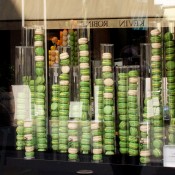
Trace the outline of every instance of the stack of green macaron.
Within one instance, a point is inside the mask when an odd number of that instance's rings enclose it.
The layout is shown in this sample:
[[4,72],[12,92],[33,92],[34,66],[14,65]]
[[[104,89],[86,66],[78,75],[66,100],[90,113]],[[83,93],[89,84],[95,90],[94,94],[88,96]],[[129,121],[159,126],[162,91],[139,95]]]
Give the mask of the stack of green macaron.
[[36,130],[37,150],[41,152],[41,151],[45,151],[47,149],[47,145],[46,126],[46,122],[45,103],[45,95],[46,91],[45,82],[45,75],[44,48],[44,30],[41,28],[39,27],[35,29],[34,40],[35,61],[35,106],[36,126]]
[[74,30],[74,56],[73,65],[78,65],[78,41],[77,30]]
[[[169,108],[170,120],[173,118],[175,118],[175,46],[173,38],[173,34],[171,32],[167,32],[164,34],[164,38],[165,54],[166,63],[165,65],[167,81],[167,100],[168,104],[167,104]],[[167,131],[171,131],[168,134],[168,144],[175,144],[174,136],[172,135],[175,135],[175,132],[172,132],[172,128],[175,127],[170,125],[170,129]],[[171,122],[170,123],[171,125]]]
[[52,81],[51,90],[51,105],[50,109],[51,113],[51,136],[52,142],[51,140],[52,146],[52,150],[57,151],[58,151],[59,144],[58,141],[58,135],[59,131],[58,133],[59,128],[58,124],[59,118],[58,110],[59,102],[59,92],[58,75],[58,68],[57,67],[49,69],[53,71],[53,74],[51,74],[55,77],[52,77],[53,83]]
[[[103,134],[105,135],[103,137],[104,141],[104,154],[107,155],[114,155],[115,153],[115,122],[114,105],[115,107],[114,100],[114,88],[113,69],[113,62],[112,53],[110,52],[103,52],[102,55],[102,75],[104,87],[103,94],[103,107],[104,119],[103,117],[104,125],[103,130],[104,130]],[[108,50],[107,48],[106,50]]]
[[[90,134],[90,117],[89,119],[90,113],[90,102],[91,92],[90,73],[91,75],[90,68],[90,62],[89,51],[88,38],[84,36],[85,37],[79,37],[78,41],[79,55],[79,74],[80,78],[79,83],[79,92],[80,92],[79,96],[81,104],[82,113],[81,120],[82,120],[81,127],[81,133],[82,133],[80,142],[81,142],[80,146],[80,150],[82,154],[89,154],[91,149],[90,148],[90,137],[84,137],[89,134]],[[81,30],[86,30],[87,29],[83,29]],[[79,32],[81,33],[83,31]],[[87,125],[84,124],[87,123]]]
[[91,146],[91,128],[90,124],[91,124],[90,120],[83,120],[85,121],[81,121],[81,125],[80,132],[81,133],[80,138],[80,153],[83,154],[90,154]]
[[16,150],[20,150],[19,151],[24,149],[25,142],[24,141],[24,120],[23,119],[19,119],[17,120],[16,135]]
[[103,126],[101,121],[93,121],[95,122],[91,122],[91,129],[92,145],[92,155],[93,153],[92,159],[93,161],[98,162],[102,161],[103,157],[102,155],[103,153],[102,135],[103,127],[101,126]]
[[79,121],[74,120],[70,121],[72,120],[69,120],[68,125],[68,156],[69,160],[74,161],[78,160],[79,146]]
[[23,92],[18,92],[16,100],[16,112],[15,110],[16,114],[17,125],[16,132],[16,150],[23,150],[25,145],[24,138],[24,121],[26,114],[26,106],[25,101],[26,103],[26,97],[27,97],[25,93]]
[[33,124],[32,120],[25,120],[24,123],[24,130],[25,146],[25,157],[26,159],[30,159],[34,158],[34,148],[35,144],[34,146],[33,130]]
[[119,71],[117,77],[117,109],[119,121],[119,150],[121,154],[127,154],[128,152],[128,127],[127,106],[127,100],[128,82],[128,73],[124,72],[121,71],[124,71],[119,69]]
[[151,154],[150,145],[150,122],[142,122],[140,125],[140,163],[145,165],[146,164],[150,163],[150,152]]
[[95,80],[94,92],[95,106],[95,120],[100,121],[104,120],[103,119],[103,85],[104,87],[103,83],[103,79],[102,78],[98,78],[96,79]]
[[152,99],[153,112],[152,128],[152,142],[151,140],[152,146],[152,153],[154,157],[160,159],[161,156],[162,158],[162,151],[163,143],[162,145],[163,133],[163,120],[161,108],[162,104],[162,97],[161,99],[162,93],[162,44],[161,31],[158,29],[154,29],[152,30],[151,31],[151,35],[150,39],[151,43],[151,55],[152,53],[151,60],[151,79]]
[[77,44],[77,31],[75,31],[72,29],[69,30],[68,39],[68,46],[70,46],[71,50],[71,60],[73,65],[78,65],[78,59]]
[[34,146],[35,144],[36,139],[35,136],[35,132],[36,128],[35,121],[36,121],[35,114],[35,82],[32,78],[29,83],[30,93],[31,97],[30,95],[31,105],[31,110],[30,108],[31,112],[31,116],[33,123],[32,128],[33,126],[33,136]]
[[67,153],[68,149],[68,126],[69,114],[70,96],[70,67],[71,63],[70,56],[70,47],[60,47],[60,61],[61,69],[59,77],[59,102],[58,106],[59,116],[59,152],[62,153]]
[[127,101],[128,109],[127,107],[128,113],[129,134],[128,141],[128,148],[129,156],[138,156],[139,154],[139,142],[138,144],[139,138],[139,98],[138,100],[139,92],[139,87],[138,89],[139,83],[139,70],[134,68],[128,72],[129,79],[128,88],[128,96]]

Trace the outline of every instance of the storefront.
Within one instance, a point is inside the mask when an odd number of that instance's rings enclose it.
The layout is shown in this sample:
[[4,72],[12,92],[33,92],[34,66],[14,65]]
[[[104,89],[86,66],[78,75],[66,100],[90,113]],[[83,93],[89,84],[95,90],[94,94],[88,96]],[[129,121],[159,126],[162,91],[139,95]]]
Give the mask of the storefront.
[[1,14],[0,19],[1,52],[0,77],[1,82],[0,89],[0,111],[1,115],[0,124],[1,149],[0,156],[0,169],[3,175],[30,174],[48,174],[94,174],[105,175],[134,173],[140,175],[174,174],[175,160],[175,45],[174,41],[175,37],[174,31],[175,27],[175,2],[171,0],[162,1],[156,0],[107,0],[100,1],[88,0],[39,0],[35,1],[18,0],[0,1]]

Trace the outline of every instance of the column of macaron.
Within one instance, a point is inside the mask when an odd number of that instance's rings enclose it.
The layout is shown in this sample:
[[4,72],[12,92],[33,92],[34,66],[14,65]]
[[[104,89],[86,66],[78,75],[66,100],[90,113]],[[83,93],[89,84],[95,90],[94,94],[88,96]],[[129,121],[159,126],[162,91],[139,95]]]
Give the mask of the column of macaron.
[[26,112],[25,105],[25,100],[26,96],[25,93],[21,92],[18,92],[17,95],[16,99],[15,112],[16,116],[15,116],[17,121],[16,134],[16,150],[20,151],[23,150],[24,150],[25,143],[24,138],[24,121],[26,113],[25,110]]
[[87,30],[86,26],[81,26],[81,28],[79,30],[78,42],[79,52],[79,71],[80,77],[79,84],[80,102],[82,103],[82,107],[81,126],[80,150],[81,154],[89,154],[91,149],[90,143],[91,139],[90,132],[90,101],[91,93],[90,70],[90,65],[89,46],[89,42],[87,34]]
[[45,78],[45,60],[44,53],[45,55],[44,46],[44,32],[43,28],[39,27],[35,29],[34,40],[35,62],[35,105],[36,125],[36,142],[37,140],[36,146],[38,151],[41,152],[45,151],[47,148],[47,144],[46,127],[46,123],[45,100],[46,93]]
[[104,154],[108,156],[116,154],[115,153],[115,110],[114,85],[113,66],[113,44],[101,44],[101,52],[102,70],[103,74],[102,75],[104,87],[103,92],[103,112],[104,116],[103,121],[104,124],[103,129],[104,133],[103,131],[104,137],[103,135],[104,143]]
[[68,44],[71,48],[71,57],[72,65],[78,65],[78,55],[77,40],[77,31],[75,31],[72,29],[69,30],[68,39]]
[[34,150],[35,146],[34,139],[33,134],[34,136],[33,129],[33,121],[30,119],[26,119],[24,122],[24,132],[25,136],[24,134],[25,142],[25,159],[30,159],[34,158]]
[[29,96],[30,100],[29,100],[31,104],[31,108],[30,110],[32,122],[33,122],[32,127],[33,128],[32,137],[34,145],[35,147],[36,141],[36,137],[35,132],[36,128],[36,124],[35,120],[36,122],[35,109],[35,81],[33,77],[32,78],[29,83],[30,93],[30,98]]
[[160,158],[162,157],[162,153],[163,141],[162,142],[163,136],[163,126],[162,107],[162,41],[161,32],[158,28],[154,28],[156,29],[151,30],[150,34],[151,34],[150,38],[151,44],[151,55],[152,53],[151,60],[151,81],[152,99],[153,113],[152,122],[152,135],[151,137],[152,141],[152,145],[151,145],[153,157],[161,161]]
[[68,46],[68,33],[67,29],[64,29],[62,33],[63,34],[62,37],[62,41],[63,39],[62,45],[63,47]]
[[92,121],[91,124],[91,133],[92,137],[91,135],[92,141],[92,152],[93,156],[92,157],[92,161],[97,162],[101,162],[103,159],[103,151],[102,136],[103,127],[102,123],[103,125],[102,121],[95,120],[97,121]]
[[[166,64],[165,65],[167,81],[167,104],[169,108],[170,120],[170,121],[174,118],[175,118],[175,82],[175,47],[173,34],[169,31],[164,34],[164,47]],[[170,122],[170,125],[168,131],[168,144],[175,144],[175,129],[172,128],[175,126],[171,126],[172,124],[172,122]]]
[[68,125],[68,159],[71,161],[76,161],[78,160],[79,146],[79,121],[77,120],[69,120]]
[[146,122],[141,122],[140,125],[140,163],[143,165],[149,164],[151,160],[150,159],[151,152],[150,147],[150,122],[148,121],[144,121]]
[[54,67],[49,69],[50,70],[51,88],[51,97],[50,102],[51,100],[50,111],[51,120],[50,122],[51,146],[53,151],[58,151],[59,149],[59,144],[58,140],[59,136],[58,137],[59,129],[59,124],[58,126],[59,118],[58,110],[59,104],[59,77],[59,69],[58,67]]
[[75,47],[75,41],[74,30],[73,29],[69,29],[68,32],[68,46],[70,46],[71,50],[71,57],[70,55],[72,64],[74,63],[74,59],[75,49],[74,51]]
[[61,69],[59,77],[59,108],[58,106],[59,114],[59,152],[62,153],[67,153],[68,149],[68,125],[69,115],[70,97],[70,84],[71,86],[70,79],[71,66],[70,55],[70,47],[59,47],[60,59],[60,69]]
[[58,65],[59,59],[59,54],[57,49],[56,46],[51,46],[49,52],[49,66],[51,67],[55,65]]
[[131,67],[128,73],[129,80],[128,83],[128,96],[127,101],[128,109],[127,107],[128,113],[128,123],[129,127],[128,148],[129,156],[134,157],[139,155],[139,119],[140,113],[139,108],[140,100],[139,81],[139,68],[137,67]]
[[122,155],[126,155],[128,152],[128,124],[127,107],[127,102],[128,84],[128,75],[127,68],[126,66],[121,68],[118,67],[116,71],[117,75],[116,74],[117,80],[117,116],[119,120],[119,150]]

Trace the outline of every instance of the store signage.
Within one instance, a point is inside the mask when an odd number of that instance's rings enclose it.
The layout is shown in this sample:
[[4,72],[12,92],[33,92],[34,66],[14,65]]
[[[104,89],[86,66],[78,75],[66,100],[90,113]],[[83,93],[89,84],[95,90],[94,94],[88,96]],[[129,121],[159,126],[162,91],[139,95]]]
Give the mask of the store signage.
[[91,20],[93,21],[89,21],[90,27],[93,28],[108,28],[108,20]]
[[164,167],[175,167],[175,145],[165,145],[163,149],[163,158],[164,156],[163,163]]
[[143,18],[139,19],[123,19],[119,20],[119,27],[122,28],[135,28],[133,27],[140,28],[147,27],[147,23],[146,19],[141,19]]

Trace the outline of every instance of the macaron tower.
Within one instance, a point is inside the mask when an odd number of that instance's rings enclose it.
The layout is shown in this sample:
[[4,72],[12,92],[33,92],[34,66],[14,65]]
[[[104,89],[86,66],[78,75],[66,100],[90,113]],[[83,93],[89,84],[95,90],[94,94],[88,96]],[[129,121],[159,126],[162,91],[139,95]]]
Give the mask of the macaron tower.
[[161,161],[163,144],[162,140],[163,138],[163,120],[161,108],[162,106],[162,43],[161,32],[159,29],[155,28],[156,29],[151,30],[150,34],[151,34],[150,38],[151,44],[151,52],[152,56],[151,57],[151,81],[152,97],[153,105],[152,103],[153,108],[153,112],[152,129],[153,133],[152,138],[151,144],[152,142],[152,153],[155,160]]
[[91,133],[92,137],[91,135],[92,141],[92,155],[93,153],[92,160],[95,162],[101,162],[103,159],[103,149],[102,138],[102,134],[103,128],[102,121],[94,121],[92,122],[91,123]]
[[37,27],[35,30],[34,35],[34,42],[35,62],[35,106],[36,126],[36,142],[37,140],[36,148],[37,146],[37,151],[41,152],[46,151],[47,147],[46,125],[46,118],[45,105],[46,107],[45,100],[46,89],[45,82],[45,62],[44,39],[44,31],[41,27]]
[[128,152],[128,125],[127,108],[127,99],[128,93],[127,95],[128,89],[128,74],[126,68],[125,69],[121,68],[117,68],[117,114],[119,121],[119,150],[122,155],[126,155]]
[[78,45],[77,40],[77,31],[75,31],[72,29],[71,28],[68,32],[68,46],[70,46],[71,50],[71,60],[73,65],[78,65],[78,52],[77,43]]
[[34,135],[33,130],[33,123],[31,119],[29,120],[26,119],[24,122],[24,130],[25,146],[25,157],[26,159],[30,159],[34,158],[34,145],[35,147],[34,142],[33,133]]
[[26,95],[24,92],[19,92],[17,93],[16,102],[15,110],[17,122],[16,133],[16,150],[21,151],[19,150],[24,150],[24,144],[25,146],[24,137],[24,121],[26,113],[25,103]]
[[140,125],[140,163],[143,165],[149,164],[150,162],[151,151],[150,148],[150,122],[141,122]]
[[114,110],[115,112],[114,105],[115,107],[114,100],[115,102],[114,95],[114,88],[113,69],[113,44],[101,44],[101,48],[102,74],[104,88],[103,93],[103,108],[104,120],[103,118],[104,123],[103,130],[104,130],[103,134],[104,144],[104,154],[108,156],[116,154],[115,153],[115,115]]
[[175,129],[174,125],[172,121],[175,120],[172,118],[175,118],[175,46],[173,38],[173,34],[170,32],[166,32],[164,35],[164,39],[165,55],[165,59],[166,63],[165,65],[167,81],[167,105],[169,109],[170,123],[170,125],[168,129],[168,136],[167,134],[168,140],[168,144],[175,144]]
[[51,46],[50,50],[49,51],[49,66],[51,67],[55,65],[56,64],[58,64],[59,60],[59,54],[57,49],[56,46]]
[[87,29],[83,24],[79,30],[78,44],[79,50],[79,77],[80,75],[79,82],[79,98],[82,105],[81,104],[82,110],[81,123],[80,150],[81,154],[89,154],[91,149],[90,146],[90,140],[91,142],[90,135],[90,101],[91,93],[90,70],[90,62],[89,45],[87,35]]
[[58,126],[59,118],[58,110],[59,104],[59,77],[58,79],[59,73],[59,68],[57,67],[52,67],[54,68],[50,68],[51,85],[51,107],[50,105],[51,119],[50,123],[51,125],[51,139],[52,150],[54,151],[58,151],[59,145],[58,139],[59,129],[59,124]]
[[60,69],[61,69],[59,77],[59,104],[58,108],[59,112],[59,152],[62,153],[67,153],[68,149],[68,126],[69,114],[70,96],[70,74],[71,68],[70,51],[70,47],[59,47],[60,59]]
[[140,75],[139,73],[139,69],[138,67],[134,67],[132,66],[128,73],[129,80],[128,83],[128,96],[127,101],[128,109],[127,107],[128,113],[128,121],[129,127],[128,125],[129,131],[129,136],[128,138],[129,142],[128,146],[129,156],[134,157],[139,155],[139,117],[140,113],[139,106],[139,98],[140,96],[139,83],[140,85],[139,80]]
[[64,46],[68,46],[68,33],[67,29],[64,29],[63,32],[62,41],[63,39],[62,46],[66,47]]
[[79,146],[79,129],[78,131],[79,127],[79,121],[73,120],[69,120],[68,125],[68,159],[71,161],[76,161],[78,160]]

